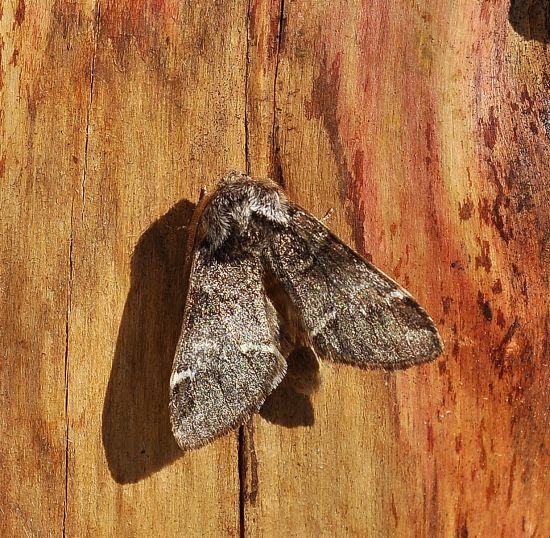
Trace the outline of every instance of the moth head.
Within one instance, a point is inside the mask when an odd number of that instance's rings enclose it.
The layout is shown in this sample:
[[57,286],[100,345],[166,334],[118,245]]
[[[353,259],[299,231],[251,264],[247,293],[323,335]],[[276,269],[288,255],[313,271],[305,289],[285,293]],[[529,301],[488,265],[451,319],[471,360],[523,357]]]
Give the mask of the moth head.
[[287,200],[283,192],[277,184],[269,180],[254,180],[242,173],[231,172],[221,180],[216,189],[207,199],[198,224],[198,239],[201,245],[213,252],[217,251],[225,245],[237,245],[246,249],[261,249],[268,238],[274,225],[284,225],[289,220]]

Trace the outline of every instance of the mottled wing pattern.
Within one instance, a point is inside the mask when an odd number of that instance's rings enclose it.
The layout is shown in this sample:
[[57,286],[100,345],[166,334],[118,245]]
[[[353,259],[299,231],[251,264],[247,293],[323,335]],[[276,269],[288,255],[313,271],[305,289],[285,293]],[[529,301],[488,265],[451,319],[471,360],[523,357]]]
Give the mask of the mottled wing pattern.
[[404,289],[345,245],[318,220],[298,206],[290,205],[290,223],[280,229],[263,260],[286,291],[300,313],[305,327],[317,352],[322,356],[367,367],[380,367],[388,369],[402,368],[434,359],[442,352],[441,340],[431,318]]
[[181,448],[186,449],[199,447],[246,421],[251,414],[257,412],[267,396],[281,381],[286,371],[286,364],[277,347],[276,326],[273,307],[267,304],[262,282],[262,268],[258,257],[242,255],[231,258],[219,259],[199,247],[194,253],[181,337],[176,352],[170,384],[170,417],[174,434]]

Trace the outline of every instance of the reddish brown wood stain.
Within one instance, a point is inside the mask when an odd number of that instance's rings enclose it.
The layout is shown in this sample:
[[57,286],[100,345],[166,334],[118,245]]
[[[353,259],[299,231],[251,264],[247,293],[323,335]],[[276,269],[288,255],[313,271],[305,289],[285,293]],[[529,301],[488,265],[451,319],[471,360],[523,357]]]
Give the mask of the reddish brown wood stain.
[[105,16],[104,21],[106,34],[113,38],[125,36],[129,37],[131,36],[146,41],[150,35],[151,27],[156,28],[158,24],[164,24],[172,18],[176,18],[180,10],[180,3],[173,0],[134,0],[114,1],[108,0],[102,8]]
[[[404,5],[377,5],[359,15],[338,4],[336,17],[315,12],[321,22],[302,28],[318,28],[325,35],[334,36],[311,53],[318,63],[311,102],[306,101],[308,120],[321,119],[340,179],[339,193],[353,200],[356,244],[383,266],[391,266],[392,251],[398,253],[394,263],[396,276],[424,298],[430,312],[440,321],[448,351],[448,367],[439,369],[439,379],[433,377],[433,366],[422,369],[423,374],[397,374],[397,399],[412,417],[412,423],[404,424],[399,443],[419,444],[415,456],[426,498],[426,523],[416,518],[416,534],[503,535],[517,534],[528,525],[541,536],[542,485],[550,486],[543,470],[518,483],[518,445],[530,446],[529,459],[522,457],[524,467],[533,470],[547,460],[548,440],[535,420],[548,421],[548,401],[545,388],[547,306],[538,302],[547,291],[548,283],[541,257],[544,253],[549,220],[539,201],[548,202],[548,149],[540,118],[535,99],[522,81],[527,74],[511,61],[513,47],[527,57],[518,37],[508,33],[506,6],[502,2],[477,8],[471,4],[458,22],[443,5],[418,13]],[[297,42],[302,31],[287,30],[286,54],[291,56],[304,47]],[[548,63],[541,53],[538,66],[530,73],[530,88],[538,88],[536,71]],[[478,516],[478,490],[483,491],[487,517]],[[458,152],[462,169],[444,165]],[[461,127],[456,139],[443,138],[453,125]],[[528,507],[521,501],[521,489],[536,503]],[[462,510],[454,517],[448,515],[457,501]],[[362,38],[346,40],[344,28]],[[522,115],[521,119],[506,112],[515,106]],[[530,440],[519,434],[522,427],[530,430]],[[390,192],[385,202],[380,200],[382,189]],[[379,30],[387,47],[381,48]],[[458,110],[449,114],[449,102]],[[297,38],[294,50],[289,35]],[[381,154],[384,144],[392,150]],[[504,515],[503,503],[511,507]],[[453,49],[453,59],[445,47]]]
[[25,0],[19,0],[17,6],[14,17],[14,23],[20,26],[23,22],[25,18]]

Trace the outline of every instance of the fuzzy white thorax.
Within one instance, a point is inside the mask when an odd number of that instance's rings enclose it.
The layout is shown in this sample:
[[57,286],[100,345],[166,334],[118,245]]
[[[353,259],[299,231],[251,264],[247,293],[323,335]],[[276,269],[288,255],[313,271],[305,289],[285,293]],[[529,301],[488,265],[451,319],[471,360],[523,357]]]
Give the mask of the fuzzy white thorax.
[[253,214],[260,215],[273,222],[280,224],[289,222],[288,207],[285,195],[274,185],[254,180],[242,174],[231,173],[220,182],[217,190],[213,195],[202,215],[201,226],[204,236],[214,249],[219,247],[235,229],[245,229]]

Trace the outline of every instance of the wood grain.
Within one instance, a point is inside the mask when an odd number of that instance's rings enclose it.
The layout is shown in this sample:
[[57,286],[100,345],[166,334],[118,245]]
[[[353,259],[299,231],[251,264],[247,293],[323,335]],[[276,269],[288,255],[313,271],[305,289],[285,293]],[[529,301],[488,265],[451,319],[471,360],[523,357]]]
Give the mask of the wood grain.
[[[90,64],[91,50],[86,21],[75,21],[65,26],[59,23],[59,8],[41,3],[29,5],[22,1],[1,3],[0,42],[0,128],[1,138],[0,161],[0,357],[1,471],[0,536],[61,536],[64,525],[66,449],[66,401],[65,380],[72,214],[73,197],[80,186],[85,133],[88,81],[82,75]],[[83,4],[82,11],[85,16],[88,6]]]
[[[550,490],[549,387],[550,136],[548,7],[538,0],[387,2],[305,2],[301,0],[233,0],[226,2],[155,0],[19,1],[0,3],[0,232],[0,415],[3,426],[0,519],[1,536],[522,536],[550,536],[547,500]],[[277,390],[251,424],[203,449],[182,455],[172,438],[167,414],[168,378],[182,314],[185,285],[182,274],[186,226],[202,185],[210,186],[231,167],[273,177],[287,188],[290,197],[320,217],[334,207],[329,226],[413,293],[439,323],[447,354],[434,364],[396,373],[366,372],[323,362],[321,389],[311,397],[295,394],[287,386]]]

